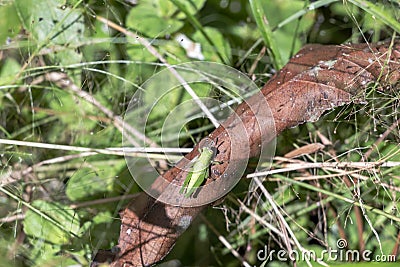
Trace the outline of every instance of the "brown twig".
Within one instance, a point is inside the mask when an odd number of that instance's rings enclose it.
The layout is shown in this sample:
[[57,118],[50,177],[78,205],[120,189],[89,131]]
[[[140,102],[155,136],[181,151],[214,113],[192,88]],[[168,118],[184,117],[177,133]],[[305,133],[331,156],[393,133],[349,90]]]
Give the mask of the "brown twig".
[[[59,87],[68,89],[83,99],[97,108],[102,112],[109,118],[111,119],[115,127],[122,133],[126,130],[127,132],[132,134],[140,140],[152,146],[157,146],[153,141],[145,136],[133,127],[129,125],[124,123],[121,117],[117,116],[110,110],[104,106],[91,95],[85,91],[81,90],[65,73],[57,72],[51,72],[45,74],[47,80],[56,83]],[[129,138],[129,142],[133,145],[140,147],[141,145],[133,139],[126,135],[127,138]]]

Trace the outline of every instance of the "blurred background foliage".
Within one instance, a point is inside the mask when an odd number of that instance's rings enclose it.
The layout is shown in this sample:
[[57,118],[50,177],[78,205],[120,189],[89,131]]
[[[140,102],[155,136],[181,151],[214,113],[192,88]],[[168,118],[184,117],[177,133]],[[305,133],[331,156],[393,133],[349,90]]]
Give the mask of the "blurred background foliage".
[[[48,75],[59,72],[117,116],[123,116],[131,98],[141,84],[165,66],[134,38],[128,37],[98,20],[98,15],[145,38],[171,64],[200,60],[224,63],[246,73],[260,87],[303,46],[308,43],[337,44],[374,42],[389,40],[399,33],[399,1],[349,1],[321,0],[317,1],[171,0],[0,0],[0,138],[45,143],[51,146],[47,149],[30,146],[0,145],[0,176],[2,180],[0,199],[1,232],[0,241],[1,266],[87,266],[98,249],[109,249],[117,244],[119,233],[119,210],[129,201],[121,198],[140,191],[127,170],[123,157],[103,154],[90,155],[51,148],[52,144],[94,148],[120,147],[122,136],[110,117],[100,109]],[[375,254],[397,252],[399,241],[399,222],[375,213],[357,214],[354,207],[335,194],[355,199],[354,188],[345,185],[341,176],[290,185],[284,179],[306,175],[300,171],[274,175],[274,181],[264,183],[284,211],[284,215],[302,246],[319,252],[328,246],[335,247],[337,239],[346,236],[349,249],[369,249]],[[243,179],[223,204],[207,210],[182,237],[165,261],[168,266],[194,265],[199,266],[241,266],[241,260],[257,266],[264,263],[257,258],[257,252],[266,245],[271,249],[279,249],[283,241],[245,211],[238,199],[271,224],[279,224],[271,212],[271,206],[255,192],[248,192],[250,181]],[[276,155],[282,155],[302,145],[319,141],[322,135],[332,141],[324,151],[301,157],[306,162],[324,162],[333,158],[339,161],[359,161],[364,153],[399,118],[399,93],[393,88],[382,93],[374,87],[366,95],[367,104],[352,104],[331,112],[317,123],[309,123],[285,132],[278,140]],[[363,179],[358,186],[363,202],[398,218],[399,166],[393,168],[368,170],[358,173]],[[399,161],[399,126],[396,126],[370,155],[369,161]],[[186,133],[179,141],[180,145],[190,147],[213,129],[208,120],[197,120],[187,125]],[[156,141],[163,111],[154,110],[156,114],[149,124],[148,135]],[[241,256],[240,261],[217,238],[223,236]],[[332,174],[330,170],[312,169],[306,174],[315,176]],[[181,39],[186,37],[191,45],[200,45],[201,50],[183,47]],[[269,266],[287,266],[287,262],[274,259],[265,263]],[[175,96],[177,105],[189,96]],[[206,89],[200,85],[195,90],[200,94]],[[309,190],[305,184],[311,185],[315,190]],[[327,196],[325,190],[335,193]]]

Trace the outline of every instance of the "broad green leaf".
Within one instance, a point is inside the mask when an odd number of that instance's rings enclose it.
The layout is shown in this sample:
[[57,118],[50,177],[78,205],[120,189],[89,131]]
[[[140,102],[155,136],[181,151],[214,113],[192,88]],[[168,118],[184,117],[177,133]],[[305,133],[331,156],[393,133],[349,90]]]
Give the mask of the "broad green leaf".
[[[32,210],[27,210],[24,222],[24,231],[30,238],[32,244],[35,245],[36,242],[42,241],[53,244],[67,244],[74,235],[78,236],[80,227],[79,216],[67,206],[54,202],[47,202],[43,200],[36,200],[31,204],[36,208],[52,219],[57,222],[57,225]],[[64,227],[62,230],[60,226]]]
[[31,261],[41,265],[42,267],[41,263],[46,261],[51,260],[55,257],[57,253],[59,253],[61,248],[60,245],[56,245],[48,243],[46,243],[46,241],[42,239],[33,239],[33,238],[29,240],[33,245],[31,250],[28,252],[30,252],[29,257]]
[[15,7],[24,27],[31,33],[39,45],[39,49],[46,47],[49,49],[54,49],[55,53],[49,53],[53,62],[62,66],[80,62],[82,58],[81,54],[76,49],[77,44],[81,43],[84,37],[84,18],[81,10],[77,9],[72,9],[65,5],[65,0],[48,0],[44,1],[28,0],[15,0]]
[[113,215],[108,211],[104,212],[99,212],[93,219],[93,225],[101,224],[106,223],[111,223],[113,220]]
[[[58,91],[54,91],[45,96],[48,102],[51,109],[55,112],[62,123],[58,127],[56,126],[52,128],[55,132],[48,137],[50,142],[58,142],[63,139],[63,135],[60,135],[60,131],[65,135],[69,135],[74,131],[82,133],[83,129],[87,132],[83,132],[87,135],[90,131],[96,124],[95,120],[90,120],[88,116],[92,115],[97,114],[95,109],[92,105],[76,96],[62,92]],[[86,145],[85,139],[78,145]]]
[[77,9],[72,10],[71,8],[65,6],[65,0],[48,0],[44,1],[28,0],[15,0],[15,6],[25,28],[31,32],[36,40],[40,43],[49,42],[53,44],[64,45],[77,43],[83,40],[84,28],[84,24],[82,12]]
[[[132,8],[127,18],[126,23],[129,28],[132,28],[149,37],[162,37],[175,32],[181,28],[185,24],[182,20],[186,18],[186,15],[178,10],[170,1],[164,0],[147,0],[145,1],[140,1],[136,7]],[[203,0],[193,0],[189,1],[185,1],[185,4],[190,13],[194,14],[204,5],[205,1]]]
[[147,1],[141,1],[136,7],[132,8],[128,16],[126,21],[126,25],[130,28],[132,28],[149,37],[161,37],[171,33],[175,32],[180,29],[183,25],[182,21],[175,16],[177,11],[173,4],[168,1],[162,0],[149,0]]
[[[3,65],[0,70],[0,86],[8,84],[14,81],[16,75],[19,71],[21,67],[20,65],[14,58],[10,57],[6,59]],[[2,94],[0,90],[0,92],[0,97]]]
[[140,44],[135,40],[132,40],[134,39],[128,37],[128,41],[129,43],[127,46],[126,50],[130,58],[137,61],[148,62],[152,62],[158,59],[148,51],[144,46]]
[[[60,245],[56,245],[47,243],[43,240],[36,239],[32,239],[31,242],[35,243],[33,247],[30,251],[29,258],[32,262],[35,262],[35,266],[51,267],[68,266],[82,266],[78,263],[87,263],[83,266],[88,266],[87,260],[79,254],[83,254],[82,251],[69,251],[67,255],[60,255],[62,251],[62,247]],[[79,258],[79,262],[77,261]]]
[[[171,1],[163,0],[149,0],[140,2],[136,7],[132,8],[126,20],[127,26],[139,32],[146,37],[157,38],[150,41],[151,43],[158,48],[160,53],[165,54],[169,59],[170,64],[179,63],[187,60],[184,52],[176,45],[175,41],[161,40],[160,38],[174,33],[181,29],[184,24],[182,20],[186,18],[186,14],[177,8]],[[131,59],[147,62],[157,60],[148,50],[148,49],[135,40],[128,37],[129,43],[127,46],[127,52]],[[190,1],[182,1],[182,3],[185,7],[187,12],[194,15],[204,5],[205,1],[203,0],[192,0]]]
[[7,43],[7,39],[10,38],[14,37],[19,31],[21,26],[14,5],[0,5],[0,18],[1,16],[0,25],[0,46],[6,45]]
[[118,178],[118,174],[125,163],[122,159],[118,164],[106,166],[102,169],[97,170],[90,168],[85,167],[78,170],[70,179],[67,184],[66,193],[69,199],[73,201],[77,201],[90,199],[108,194],[114,191],[114,185]]

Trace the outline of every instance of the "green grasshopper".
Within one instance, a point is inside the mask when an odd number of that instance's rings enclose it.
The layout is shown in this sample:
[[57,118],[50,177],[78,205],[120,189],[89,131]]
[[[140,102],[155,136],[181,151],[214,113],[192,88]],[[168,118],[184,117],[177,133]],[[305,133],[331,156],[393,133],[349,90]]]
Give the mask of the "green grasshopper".
[[195,157],[191,162],[194,163],[191,171],[187,175],[185,180],[180,190],[180,194],[185,194],[185,197],[190,197],[195,191],[204,181],[204,180],[208,178],[209,174],[209,167],[212,162],[215,155],[216,150],[214,141],[208,138],[203,140],[203,145],[199,149],[200,155]]

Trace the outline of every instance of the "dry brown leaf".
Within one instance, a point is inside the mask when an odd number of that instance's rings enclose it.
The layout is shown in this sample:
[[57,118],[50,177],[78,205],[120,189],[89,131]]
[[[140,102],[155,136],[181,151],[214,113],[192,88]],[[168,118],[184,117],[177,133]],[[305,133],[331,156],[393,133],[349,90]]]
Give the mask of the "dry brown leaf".
[[[359,102],[364,100],[364,95],[368,84],[378,82],[382,90],[387,86],[398,83],[400,76],[400,43],[395,43],[390,51],[390,43],[376,45],[364,44],[348,46],[339,46],[307,45],[292,58],[289,63],[272,78],[261,91],[262,97],[259,93],[240,105],[232,116],[208,137],[217,142],[219,153],[218,160],[225,163],[213,166],[215,173],[222,173],[227,167],[227,162],[235,162],[241,158],[229,158],[231,147],[231,141],[226,134],[226,129],[244,126],[248,136],[235,136],[239,140],[247,137],[250,147],[249,156],[256,156],[259,152],[259,144],[273,138],[287,128],[296,126],[304,122],[315,121],[326,111],[353,101]],[[128,205],[121,214],[122,220],[119,242],[119,252],[112,266],[116,267],[129,266],[146,266],[154,264],[164,258],[172,248],[179,236],[204,207],[189,208],[166,205],[144,194]],[[263,111],[263,98],[267,100],[272,112],[276,130],[268,136],[262,134],[270,126],[269,117],[265,116],[266,123],[257,123],[253,116]],[[179,169],[174,167],[163,175],[164,179],[184,182],[185,176]],[[194,158],[198,154],[196,146],[191,153],[187,155],[188,160]]]

